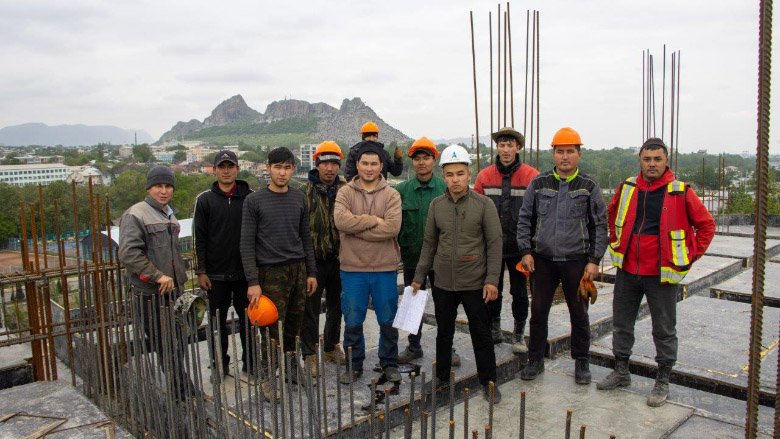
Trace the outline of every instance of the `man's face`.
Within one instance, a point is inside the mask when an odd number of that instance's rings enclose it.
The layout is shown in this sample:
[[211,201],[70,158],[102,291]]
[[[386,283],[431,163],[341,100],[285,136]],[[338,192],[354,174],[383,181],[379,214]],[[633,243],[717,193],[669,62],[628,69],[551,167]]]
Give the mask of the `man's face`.
[[232,186],[236,179],[239,171],[239,167],[231,162],[227,161],[223,161],[218,165],[213,168],[218,181],[221,185]]
[[364,137],[364,140],[377,141],[378,139],[378,134],[369,134]]
[[426,153],[419,153],[415,154],[412,160],[413,164],[416,174],[417,178],[424,181],[429,179],[432,174],[435,160],[432,156]]
[[154,201],[166,207],[170,202],[174,192],[174,188],[172,185],[164,183],[159,183],[147,189],[147,193],[151,196]]
[[668,162],[668,158],[662,148],[656,149],[645,149],[640,154],[640,166],[642,175],[645,181],[650,182],[654,181],[661,177],[665,171]]
[[364,153],[359,158],[356,166],[358,175],[361,180],[367,183],[376,181],[379,177],[383,165],[378,155],[373,153]]
[[520,151],[519,145],[516,139],[512,138],[510,139],[503,139],[497,142],[497,150],[499,157],[499,161],[505,166],[510,165],[515,160],[516,154]]
[[581,151],[576,146],[570,145],[565,145],[563,146],[555,146],[553,152],[553,158],[557,171],[558,172],[567,174],[574,172],[576,169],[581,156]]
[[332,184],[336,179],[340,166],[337,162],[328,161],[326,162],[322,162],[316,166],[319,173],[320,181],[325,184],[328,185]]
[[293,175],[295,170],[294,164],[287,162],[280,163],[266,164],[270,176],[271,184],[279,188],[282,188],[286,186]]
[[470,170],[466,164],[460,163],[454,163],[443,166],[443,176],[450,194],[457,197],[463,194],[468,190],[468,186],[471,176]]

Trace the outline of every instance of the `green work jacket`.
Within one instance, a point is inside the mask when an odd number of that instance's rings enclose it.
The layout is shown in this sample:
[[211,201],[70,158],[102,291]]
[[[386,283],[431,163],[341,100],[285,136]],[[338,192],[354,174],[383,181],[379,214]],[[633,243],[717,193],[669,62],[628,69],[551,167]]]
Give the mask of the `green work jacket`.
[[416,267],[421,251],[429,207],[433,199],[445,193],[446,185],[442,178],[434,175],[426,186],[422,186],[416,176],[399,184],[394,188],[401,194],[402,204],[402,224],[398,239],[404,267]]

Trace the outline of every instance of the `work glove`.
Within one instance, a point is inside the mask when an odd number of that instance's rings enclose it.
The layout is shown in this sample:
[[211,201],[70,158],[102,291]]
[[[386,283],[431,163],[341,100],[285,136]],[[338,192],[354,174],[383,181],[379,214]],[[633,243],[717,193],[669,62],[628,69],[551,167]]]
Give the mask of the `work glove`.
[[592,280],[588,279],[586,272],[581,279],[578,290],[578,294],[581,299],[586,301],[590,299],[590,304],[594,304],[597,298],[597,289],[595,285]]
[[396,147],[394,151],[394,156],[395,160],[401,160],[403,157],[403,152],[401,148],[400,147]]

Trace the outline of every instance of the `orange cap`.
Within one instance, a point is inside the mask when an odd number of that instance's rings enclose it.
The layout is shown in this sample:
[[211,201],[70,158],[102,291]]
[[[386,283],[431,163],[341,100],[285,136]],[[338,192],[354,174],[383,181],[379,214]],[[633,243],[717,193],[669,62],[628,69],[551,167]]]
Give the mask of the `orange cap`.
[[278,318],[278,311],[274,303],[265,295],[261,295],[256,301],[247,308],[247,314],[251,323],[256,326],[268,326],[277,322]]

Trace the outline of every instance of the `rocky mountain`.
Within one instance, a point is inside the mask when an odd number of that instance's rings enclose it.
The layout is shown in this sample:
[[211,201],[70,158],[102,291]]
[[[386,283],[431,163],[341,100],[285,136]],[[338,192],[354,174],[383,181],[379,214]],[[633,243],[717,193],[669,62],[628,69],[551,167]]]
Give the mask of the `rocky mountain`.
[[138,143],[148,143],[154,140],[146,131],[125,129],[114,126],[65,125],[51,126],[41,123],[28,123],[20,125],[10,126],[0,129],[0,144],[11,146],[21,146],[32,145],[53,146],[57,145],[70,146],[90,146],[100,143],[123,144],[133,144],[136,134]]
[[332,139],[352,145],[360,140],[359,130],[364,122],[371,120],[381,126],[380,140],[386,144],[392,142],[405,143],[412,139],[383,120],[359,98],[344,99],[339,109],[325,103],[311,103],[301,100],[288,99],[271,102],[262,114],[249,107],[240,94],[221,102],[203,122],[193,119],[188,122],[179,122],[161,136],[158,143],[172,141],[176,139],[201,140],[229,139],[233,141],[247,137],[257,142],[258,136],[269,135],[284,135],[293,134],[312,143],[327,139]]

